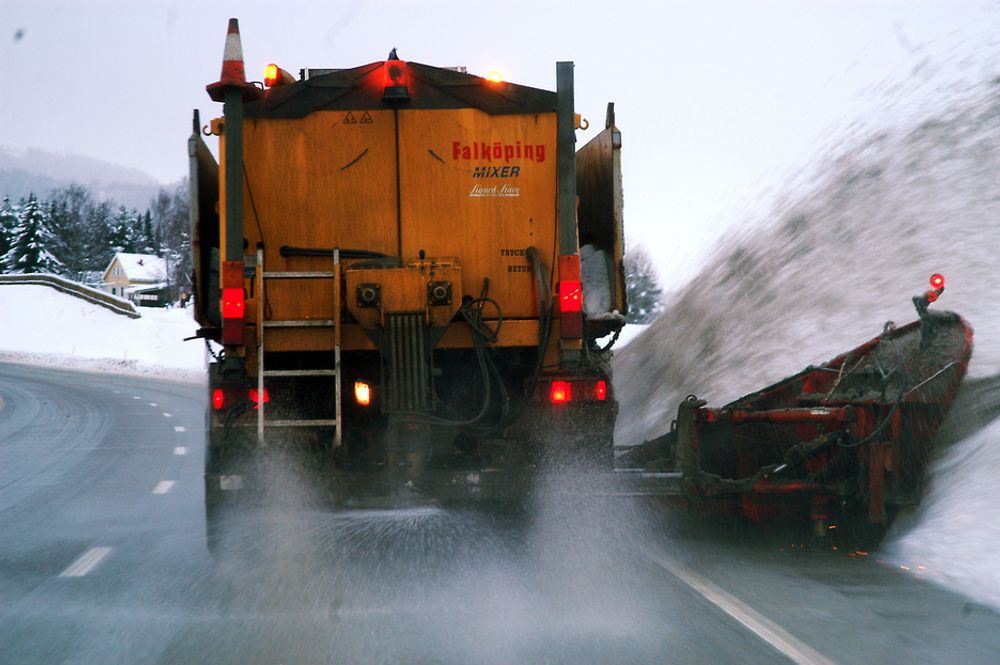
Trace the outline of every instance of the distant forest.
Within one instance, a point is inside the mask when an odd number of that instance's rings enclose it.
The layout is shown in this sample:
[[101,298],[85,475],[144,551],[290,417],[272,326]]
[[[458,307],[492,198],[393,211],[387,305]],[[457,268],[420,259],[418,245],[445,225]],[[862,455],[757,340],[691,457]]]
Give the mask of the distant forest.
[[0,273],[47,273],[61,275],[82,283],[99,286],[104,271],[116,252],[151,254],[166,258],[170,273],[168,278],[175,295],[181,290],[189,289],[191,273],[188,184],[186,180],[172,190],[160,189],[144,211],[119,204],[113,200],[98,200],[90,190],[76,184],[51,190],[43,199],[32,193],[15,202],[6,197],[0,203]]

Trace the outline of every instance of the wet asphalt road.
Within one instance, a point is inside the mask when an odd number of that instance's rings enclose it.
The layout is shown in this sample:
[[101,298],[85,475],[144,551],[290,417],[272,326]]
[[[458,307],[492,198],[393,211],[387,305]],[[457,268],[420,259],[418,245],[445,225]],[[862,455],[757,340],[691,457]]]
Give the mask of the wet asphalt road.
[[247,555],[215,561],[205,548],[201,481],[204,388],[160,381],[0,365],[0,663],[285,663],[512,664],[583,663],[996,663],[1000,652],[1000,614],[879,562],[876,555],[848,557],[843,552],[798,550],[780,539],[739,538],[724,528],[694,536],[645,504],[541,498],[528,528],[482,512],[426,508],[383,512],[299,513],[248,520],[241,534]]

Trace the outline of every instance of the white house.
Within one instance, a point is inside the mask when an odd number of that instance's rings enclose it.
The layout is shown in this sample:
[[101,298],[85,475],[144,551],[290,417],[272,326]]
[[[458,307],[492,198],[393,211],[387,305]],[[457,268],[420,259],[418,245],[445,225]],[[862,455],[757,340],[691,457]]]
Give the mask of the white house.
[[124,253],[116,253],[103,273],[102,288],[113,295],[130,300],[141,306],[162,306],[169,302],[169,284],[166,259],[152,255]]

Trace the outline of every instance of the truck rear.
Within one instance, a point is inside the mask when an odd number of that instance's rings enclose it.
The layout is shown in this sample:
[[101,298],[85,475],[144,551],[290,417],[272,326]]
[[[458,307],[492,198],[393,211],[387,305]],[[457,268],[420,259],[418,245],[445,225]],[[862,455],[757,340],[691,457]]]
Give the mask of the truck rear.
[[[319,492],[342,504],[401,501],[405,498],[518,500],[530,492],[534,474],[547,460],[601,470],[612,468],[612,436],[617,409],[609,373],[609,352],[596,341],[621,329],[626,311],[623,257],[620,137],[610,104],[605,129],[577,153],[574,140],[581,121],[573,107],[573,63],[558,63],[556,92],[473,76],[458,68],[441,68],[390,58],[350,69],[302,69],[296,78],[272,65],[264,87],[245,82],[238,28],[231,20],[221,81],[207,86],[213,99],[224,103],[223,116],[202,127],[196,111],[190,142],[195,309],[201,336],[216,343],[208,381],[206,495],[210,521],[224,499],[255,494],[268,480],[268,458],[290,455],[310,469]],[[218,164],[201,135],[218,139]]]

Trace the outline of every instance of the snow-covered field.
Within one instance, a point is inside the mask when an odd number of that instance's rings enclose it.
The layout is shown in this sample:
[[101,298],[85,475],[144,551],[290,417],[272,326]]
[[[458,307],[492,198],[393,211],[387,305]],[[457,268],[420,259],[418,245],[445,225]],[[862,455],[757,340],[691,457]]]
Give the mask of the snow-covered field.
[[182,341],[194,333],[197,327],[190,309],[139,308],[142,318],[131,319],[42,285],[0,285],[0,361],[147,376],[176,381],[200,382],[205,380],[205,349],[203,340]]

